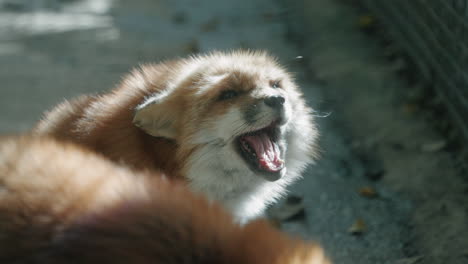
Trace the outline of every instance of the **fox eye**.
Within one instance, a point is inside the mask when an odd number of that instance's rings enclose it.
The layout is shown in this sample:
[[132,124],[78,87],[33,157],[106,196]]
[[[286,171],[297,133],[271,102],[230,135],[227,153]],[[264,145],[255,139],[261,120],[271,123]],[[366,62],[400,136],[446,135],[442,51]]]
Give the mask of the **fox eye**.
[[228,100],[237,97],[239,94],[240,93],[234,90],[226,90],[221,93],[218,98],[219,101]]
[[277,88],[281,88],[281,82],[277,80],[275,81],[271,80],[273,81],[270,81],[270,85],[271,87],[276,89]]

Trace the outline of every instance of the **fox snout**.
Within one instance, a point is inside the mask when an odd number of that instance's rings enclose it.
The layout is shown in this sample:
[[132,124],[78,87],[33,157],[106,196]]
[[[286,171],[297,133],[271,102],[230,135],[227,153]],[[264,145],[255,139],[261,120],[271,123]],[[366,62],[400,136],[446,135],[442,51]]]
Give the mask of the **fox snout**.
[[258,100],[250,104],[245,108],[244,115],[244,119],[248,124],[253,125],[266,119],[270,119],[269,121],[279,120],[278,121],[279,124],[283,124],[287,122],[285,107],[287,102],[285,97],[280,95],[276,95],[272,96],[269,96]]
[[266,105],[276,110],[282,110],[285,100],[286,99],[282,96],[279,95],[275,96],[271,96],[264,99],[263,100]]

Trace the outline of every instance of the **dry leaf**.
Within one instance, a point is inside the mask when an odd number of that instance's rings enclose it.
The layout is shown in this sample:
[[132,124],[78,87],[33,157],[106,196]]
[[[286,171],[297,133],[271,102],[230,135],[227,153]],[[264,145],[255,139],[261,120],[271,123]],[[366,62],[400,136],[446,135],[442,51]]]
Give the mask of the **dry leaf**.
[[365,222],[361,219],[357,219],[354,223],[348,230],[348,232],[354,235],[359,235],[365,232],[366,228]]
[[360,195],[369,198],[376,198],[378,195],[377,191],[374,188],[367,186],[359,189],[358,191]]
[[375,23],[375,18],[371,15],[363,15],[359,17],[358,21],[358,25],[361,27],[368,27]]

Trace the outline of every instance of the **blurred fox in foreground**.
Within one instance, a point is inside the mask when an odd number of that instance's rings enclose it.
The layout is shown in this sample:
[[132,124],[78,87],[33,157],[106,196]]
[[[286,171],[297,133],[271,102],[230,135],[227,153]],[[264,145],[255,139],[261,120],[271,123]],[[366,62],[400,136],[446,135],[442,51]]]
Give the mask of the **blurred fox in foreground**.
[[283,263],[295,263],[322,264],[329,263],[320,247],[289,237],[273,228],[263,220],[253,221],[241,227],[218,205],[190,192],[185,185],[159,177],[150,176],[143,172],[137,174],[71,144],[64,144],[47,138],[8,137],[0,140],[0,263],[214,263]]

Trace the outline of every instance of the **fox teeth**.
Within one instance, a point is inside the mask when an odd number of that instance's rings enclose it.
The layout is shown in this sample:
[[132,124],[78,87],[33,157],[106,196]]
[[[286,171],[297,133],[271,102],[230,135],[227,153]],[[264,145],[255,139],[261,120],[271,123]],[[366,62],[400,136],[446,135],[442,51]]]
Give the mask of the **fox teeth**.
[[246,141],[242,141],[242,144],[245,149],[255,157],[257,157],[256,153],[253,151],[252,150],[249,145],[249,144],[246,143]]

